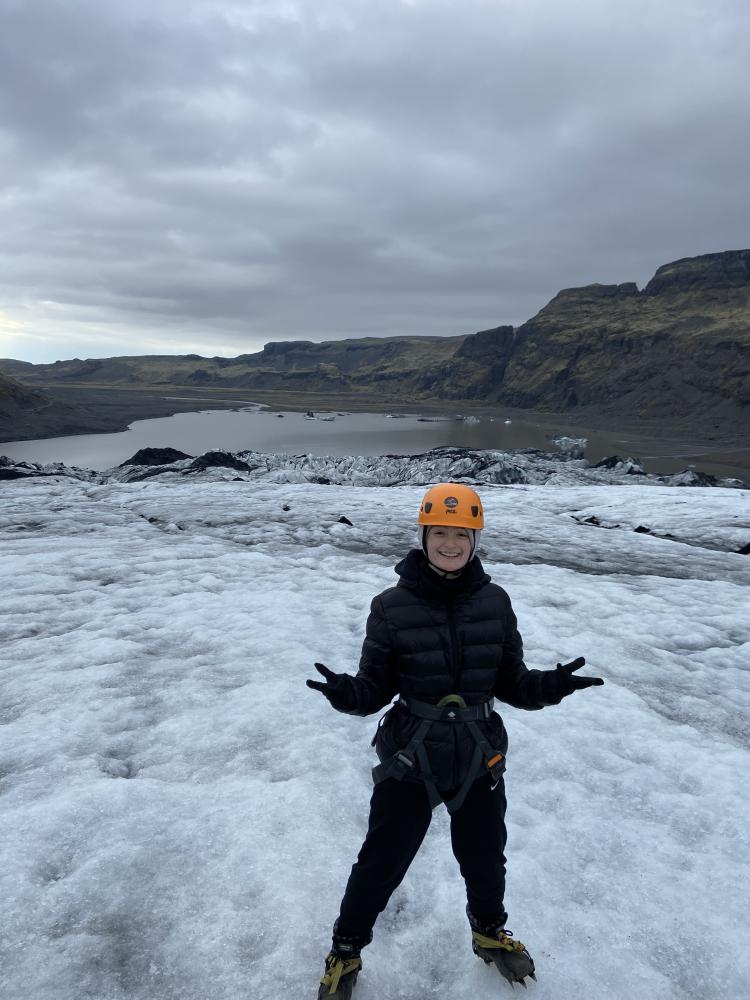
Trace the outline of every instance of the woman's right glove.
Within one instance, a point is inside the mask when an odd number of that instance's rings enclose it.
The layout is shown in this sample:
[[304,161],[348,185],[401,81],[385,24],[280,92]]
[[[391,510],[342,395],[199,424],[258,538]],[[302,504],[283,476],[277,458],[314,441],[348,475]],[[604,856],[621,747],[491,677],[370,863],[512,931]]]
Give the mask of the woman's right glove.
[[308,687],[319,691],[327,698],[334,709],[345,713],[354,711],[357,705],[352,678],[346,674],[337,674],[321,663],[316,662],[314,665],[318,671],[325,679],[325,683],[309,679],[305,682]]

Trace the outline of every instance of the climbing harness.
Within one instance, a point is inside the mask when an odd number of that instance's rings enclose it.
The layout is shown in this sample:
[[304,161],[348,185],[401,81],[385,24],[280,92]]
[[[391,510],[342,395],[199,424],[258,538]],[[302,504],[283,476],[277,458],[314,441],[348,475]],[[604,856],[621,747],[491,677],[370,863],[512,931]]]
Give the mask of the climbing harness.
[[422,720],[415,734],[405,748],[396,752],[392,757],[373,768],[372,772],[375,785],[390,777],[400,781],[408,774],[416,774],[415,767],[419,765],[419,774],[426,787],[431,807],[435,808],[444,801],[437,788],[425,746],[425,738],[434,722],[444,722],[466,725],[476,744],[471,762],[465,779],[455,796],[444,803],[450,813],[457,811],[463,804],[471,786],[486,767],[495,783],[499,780],[505,769],[505,758],[503,754],[493,749],[478,726],[476,721],[489,719],[494,705],[494,698],[469,707],[460,695],[452,694],[443,698],[436,704],[401,697],[396,704]]

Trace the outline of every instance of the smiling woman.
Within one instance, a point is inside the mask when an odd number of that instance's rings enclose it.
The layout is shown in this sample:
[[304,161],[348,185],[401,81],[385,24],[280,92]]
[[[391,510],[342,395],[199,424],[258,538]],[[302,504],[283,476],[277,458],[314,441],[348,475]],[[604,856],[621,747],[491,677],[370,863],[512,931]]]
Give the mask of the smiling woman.
[[450,816],[451,845],[465,883],[473,952],[512,983],[535,977],[535,964],[526,948],[506,927],[505,892],[506,803],[503,779],[508,739],[502,719],[493,709],[495,698],[520,709],[537,709],[556,704],[575,691],[604,683],[600,678],[573,676],[585,661],[581,658],[551,671],[528,670],[524,663],[522,643],[508,594],[489,579],[475,553],[477,538],[484,525],[483,504],[474,489],[459,483],[440,483],[426,492],[419,511],[419,533],[422,549],[412,549],[396,567],[400,582],[373,598],[357,675],[337,674],[320,662],[314,665],[325,680],[307,680],[307,686],[322,693],[336,710],[361,717],[378,711],[398,696],[381,721],[373,741],[380,763],[373,770],[374,785],[367,836],[350,874],[319,989],[318,1000],[349,1000],[362,966],[361,950],[371,942],[375,922],[404,878],[423,841],[435,808],[444,804]]

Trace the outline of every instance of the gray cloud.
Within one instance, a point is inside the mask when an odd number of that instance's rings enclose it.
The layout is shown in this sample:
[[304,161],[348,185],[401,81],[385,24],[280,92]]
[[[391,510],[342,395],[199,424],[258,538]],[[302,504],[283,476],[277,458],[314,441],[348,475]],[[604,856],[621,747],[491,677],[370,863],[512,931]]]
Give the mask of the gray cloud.
[[405,334],[456,334],[528,318],[562,287],[596,281],[645,280],[669,259],[747,245],[746,180],[749,171],[750,19],[744,1],[667,0],[659,5],[588,0],[562,5],[553,0],[434,0],[215,2],[102,4],[93,0],[0,0],[0,294],[0,355],[35,359],[159,350],[231,353],[257,349],[269,339]]

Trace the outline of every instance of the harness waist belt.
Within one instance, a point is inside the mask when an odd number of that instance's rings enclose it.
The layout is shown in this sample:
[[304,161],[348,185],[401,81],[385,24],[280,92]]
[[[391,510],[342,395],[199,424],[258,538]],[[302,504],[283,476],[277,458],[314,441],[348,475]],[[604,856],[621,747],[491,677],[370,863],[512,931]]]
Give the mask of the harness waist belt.
[[488,719],[493,711],[494,703],[494,697],[476,705],[465,707],[461,707],[449,697],[437,705],[410,698],[400,697],[397,704],[404,708],[417,718],[433,721],[458,722],[463,723],[471,721]]

